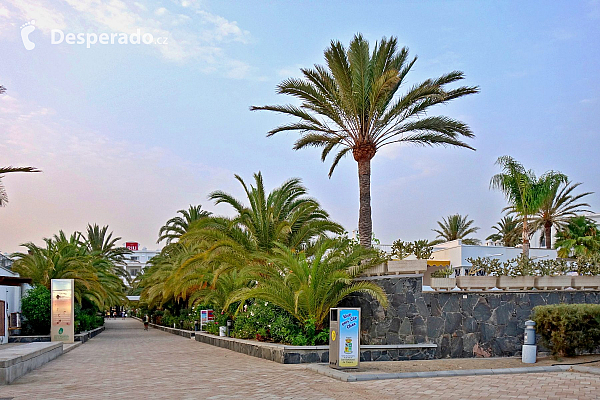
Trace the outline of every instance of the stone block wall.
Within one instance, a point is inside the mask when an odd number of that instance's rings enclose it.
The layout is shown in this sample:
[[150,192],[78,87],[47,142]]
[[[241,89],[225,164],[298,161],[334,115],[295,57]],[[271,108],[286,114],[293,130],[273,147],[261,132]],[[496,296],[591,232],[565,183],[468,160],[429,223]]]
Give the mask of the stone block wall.
[[445,292],[422,292],[422,277],[369,278],[380,285],[388,295],[390,305],[386,311],[368,295],[359,295],[348,298],[342,306],[362,308],[361,343],[374,345],[395,344],[431,343],[437,344],[436,357],[441,358],[508,356],[520,355],[523,338],[524,322],[530,318],[533,307],[540,305],[564,303],[587,303],[598,304],[600,297],[600,291],[537,291]]

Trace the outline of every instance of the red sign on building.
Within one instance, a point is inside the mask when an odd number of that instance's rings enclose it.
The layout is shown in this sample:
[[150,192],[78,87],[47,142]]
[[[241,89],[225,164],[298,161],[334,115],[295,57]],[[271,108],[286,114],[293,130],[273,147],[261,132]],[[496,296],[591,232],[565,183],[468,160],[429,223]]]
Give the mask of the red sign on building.
[[139,244],[136,242],[126,242],[126,248],[132,251],[137,251],[138,249]]

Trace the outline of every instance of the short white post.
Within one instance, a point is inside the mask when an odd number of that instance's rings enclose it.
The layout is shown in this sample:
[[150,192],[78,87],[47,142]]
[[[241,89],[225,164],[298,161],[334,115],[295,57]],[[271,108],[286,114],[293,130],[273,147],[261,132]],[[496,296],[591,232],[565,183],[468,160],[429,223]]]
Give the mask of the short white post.
[[522,363],[535,363],[537,356],[536,336],[535,329],[535,322],[531,320],[525,321],[524,343],[522,347]]

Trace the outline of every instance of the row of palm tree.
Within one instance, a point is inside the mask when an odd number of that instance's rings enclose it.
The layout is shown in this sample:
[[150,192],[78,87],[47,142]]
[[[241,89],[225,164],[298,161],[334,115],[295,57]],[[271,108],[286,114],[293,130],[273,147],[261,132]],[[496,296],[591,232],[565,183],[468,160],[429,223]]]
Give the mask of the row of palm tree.
[[23,244],[27,251],[23,253],[19,252],[12,255],[14,259],[13,270],[23,276],[31,278],[34,285],[41,285],[50,289],[52,279],[74,279],[74,296],[77,303],[81,304],[84,299],[92,303],[101,310],[109,307],[123,304],[125,300],[125,287],[123,279],[127,278],[126,273],[123,267],[125,258],[131,252],[127,249],[116,245],[121,238],[113,237],[107,226],[101,227],[95,224],[88,225],[85,233],[78,232],[68,235],[62,231],[50,238],[44,238],[44,246],[39,246],[31,242]]
[[[485,239],[499,241],[505,246],[512,247],[523,244],[523,253],[528,257],[530,237],[536,232],[541,232],[541,241],[548,249],[552,249],[552,227],[557,231],[557,239],[556,247],[560,249],[559,254],[565,257],[573,252],[582,253],[563,239],[567,236],[576,242],[578,238],[586,237],[583,232],[594,232],[592,221],[580,216],[581,213],[590,212],[590,205],[582,200],[593,192],[573,193],[582,183],[572,183],[562,172],[548,171],[538,178],[532,170],[527,170],[518,162],[507,155],[496,160],[503,172],[492,177],[490,185],[492,189],[498,189],[504,193],[510,204],[502,210],[508,213],[492,228],[496,231]],[[453,214],[438,222],[439,229],[433,229],[439,235],[431,244],[460,239],[465,244],[479,244],[480,240],[468,236],[476,233],[479,229],[467,215]]]
[[335,306],[349,294],[359,292],[369,293],[385,305],[387,298],[380,287],[370,282],[356,282],[352,280],[365,270],[380,262],[377,252],[339,237],[344,231],[340,225],[330,220],[329,215],[316,200],[310,197],[299,179],[291,179],[267,193],[261,172],[255,174],[253,184],[249,185],[241,177],[235,176],[245,191],[245,200],[238,199],[223,191],[212,192],[209,197],[214,203],[228,205],[236,214],[232,217],[219,216],[200,211],[200,206],[191,206],[187,212],[180,210],[181,218],[169,220],[160,230],[160,235],[167,243],[159,255],[153,258],[140,278],[141,300],[150,308],[171,306],[184,303],[187,308],[200,304],[209,304],[233,317],[249,301],[256,299],[273,303],[293,315],[301,325],[312,320],[318,329],[322,329],[328,309]]

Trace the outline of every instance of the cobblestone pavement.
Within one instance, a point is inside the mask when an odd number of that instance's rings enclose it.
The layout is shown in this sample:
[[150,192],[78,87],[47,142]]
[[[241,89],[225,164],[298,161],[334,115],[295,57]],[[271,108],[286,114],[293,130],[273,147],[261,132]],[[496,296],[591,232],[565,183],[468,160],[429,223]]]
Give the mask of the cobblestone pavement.
[[74,398],[97,399],[317,399],[395,399],[428,399],[433,398],[456,399],[595,399],[600,397],[600,376],[565,372],[561,373],[391,380],[345,383],[306,370],[300,365],[283,365],[233,352],[155,330],[144,332],[141,322],[129,319],[107,321],[107,329],[94,339],[6,386],[0,386],[0,398],[27,399],[70,399]]

